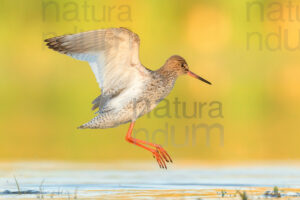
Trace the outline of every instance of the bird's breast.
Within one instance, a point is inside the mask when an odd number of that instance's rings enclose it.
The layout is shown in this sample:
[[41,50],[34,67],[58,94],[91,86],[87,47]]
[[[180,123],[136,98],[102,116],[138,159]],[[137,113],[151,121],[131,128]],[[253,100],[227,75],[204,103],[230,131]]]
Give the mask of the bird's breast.
[[154,79],[149,82],[146,88],[141,96],[139,101],[145,103],[143,104],[147,105],[147,112],[145,113],[149,112],[156,107],[158,103],[162,100],[170,93],[174,86],[175,80],[167,80],[160,78],[156,78],[158,79]]

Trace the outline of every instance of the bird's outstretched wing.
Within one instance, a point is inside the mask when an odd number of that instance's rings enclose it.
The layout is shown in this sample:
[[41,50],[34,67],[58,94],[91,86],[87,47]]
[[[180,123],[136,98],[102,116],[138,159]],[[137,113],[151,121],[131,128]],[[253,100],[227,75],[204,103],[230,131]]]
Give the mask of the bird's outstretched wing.
[[[49,48],[72,57],[76,59],[89,62],[101,89],[101,96],[110,101],[109,105],[103,105],[111,108],[124,104],[124,102],[136,97],[142,91],[144,82],[149,72],[140,62],[139,57],[139,39],[138,35],[125,28],[109,28],[75,34],[56,37],[44,40]],[[118,99],[114,100],[110,97],[115,97],[118,96]]]

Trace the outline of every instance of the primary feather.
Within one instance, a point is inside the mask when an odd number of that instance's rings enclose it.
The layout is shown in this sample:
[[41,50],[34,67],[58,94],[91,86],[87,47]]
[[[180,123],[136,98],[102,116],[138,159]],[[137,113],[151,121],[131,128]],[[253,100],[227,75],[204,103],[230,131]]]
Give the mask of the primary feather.
[[125,28],[109,28],[75,34],[56,37],[44,40],[49,48],[72,57],[76,59],[89,62],[92,70],[101,89],[101,95],[94,104],[102,108],[99,112],[114,109],[120,109],[122,105],[126,105],[126,102],[131,100],[142,92],[144,85],[140,83],[147,77],[148,71],[141,63],[139,59],[139,39],[138,35]]

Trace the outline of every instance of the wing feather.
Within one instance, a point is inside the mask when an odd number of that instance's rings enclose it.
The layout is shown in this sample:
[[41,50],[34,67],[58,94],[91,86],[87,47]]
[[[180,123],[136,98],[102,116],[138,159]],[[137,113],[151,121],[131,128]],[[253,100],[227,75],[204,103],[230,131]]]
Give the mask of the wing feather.
[[113,94],[118,94],[116,98],[111,99],[105,106],[115,108],[134,98],[142,92],[143,86],[141,83],[147,79],[148,70],[140,63],[139,56],[139,39],[138,35],[125,28],[109,28],[75,34],[56,37],[44,40],[49,48],[72,57],[76,59],[89,62],[92,70],[101,89],[101,93],[105,96],[116,96]]

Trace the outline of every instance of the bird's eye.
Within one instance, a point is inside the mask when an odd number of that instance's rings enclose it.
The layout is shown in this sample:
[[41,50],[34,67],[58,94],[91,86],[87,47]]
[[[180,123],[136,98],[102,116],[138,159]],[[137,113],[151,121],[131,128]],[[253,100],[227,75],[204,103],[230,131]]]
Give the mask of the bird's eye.
[[187,65],[183,63],[181,66],[185,71],[188,71]]

